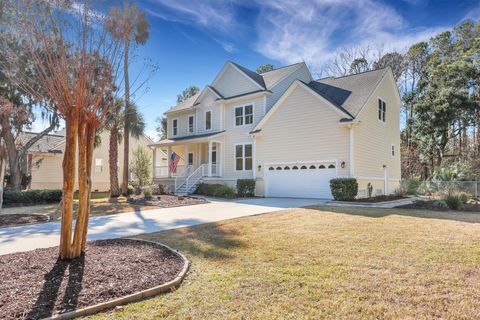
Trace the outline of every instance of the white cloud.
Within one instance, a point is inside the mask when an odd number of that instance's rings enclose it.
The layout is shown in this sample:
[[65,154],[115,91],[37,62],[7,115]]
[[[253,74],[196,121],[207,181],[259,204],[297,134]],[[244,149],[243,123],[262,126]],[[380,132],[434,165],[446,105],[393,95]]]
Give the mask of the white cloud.
[[364,46],[383,46],[385,51],[394,50],[401,50],[418,41],[427,40],[433,35],[447,27],[416,29],[412,29],[408,24],[392,7],[370,0],[341,0],[317,1],[306,3],[300,0],[293,1],[285,0],[268,0],[262,2],[262,18],[258,21],[259,39],[256,45],[257,50],[268,57],[287,63],[293,63],[302,60],[312,67],[318,70],[333,57],[338,50],[343,47]]
[[[159,9],[152,13],[164,19],[201,26],[215,35],[214,40],[221,44],[226,51],[230,52],[234,50],[234,40],[242,29],[242,21],[236,20],[236,6],[254,3],[260,10],[256,23],[257,41],[253,43],[254,49],[269,58],[285,63],[304,61],[310,66],[318,71],[343,47],[382,46],[385,51],[407,49],[412,43],[427,40],[432,36],[451,27],[445,26],[422,28],[414,28],[391,6],[376,0],[252,0],[245,2],[238,0],[223,1],[211,0],[196,2],[185,0],[149,0],[159,5]],[[469,14],[472,19],[480,15],[480,7],[479,12],[475,10]],[[418,0],[403,0],[419,5]]]
[[150,2],[154,3],[156,8],[149,10],[150,14],[157,16],[165,20],[197,25],[203,26],[212,30],[217,30],[221,32],[227,32],[233,30],[236,24],[234,15],[235,11],[232,4],[227,1],[208,0],[200,1],[178,0],[150,0]]

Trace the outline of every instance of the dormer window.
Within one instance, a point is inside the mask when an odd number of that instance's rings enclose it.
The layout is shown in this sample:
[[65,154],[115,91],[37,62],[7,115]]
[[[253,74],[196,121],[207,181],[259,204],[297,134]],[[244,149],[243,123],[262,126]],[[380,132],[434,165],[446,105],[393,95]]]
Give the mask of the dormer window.
[[188,130],[190,134],[193,134],[194,132],[194,117],[192,114],[190,117],[189,115],[188,122]]
[[244,105],[235,107],[235,126],[239,126],[248,125],[253,123],[253,104],[248,104]]
[[173,119],[172,122],[172,135],[175,136],[178,134],[178,119]]
[[386,122],[386,102],[379,98],[378,101],[378,119],[383,122]]

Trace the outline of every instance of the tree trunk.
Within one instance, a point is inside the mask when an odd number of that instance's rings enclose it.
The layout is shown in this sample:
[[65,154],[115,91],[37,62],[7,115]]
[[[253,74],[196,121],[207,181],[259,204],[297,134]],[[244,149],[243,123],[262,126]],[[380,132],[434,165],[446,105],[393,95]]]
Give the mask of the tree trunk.
[[72,251],[72,257],[78,257],[81,253],[81,246],[83,241],[82,237],[84,233],[83,228],[85,224],[85,220],[87,215],[88,199],[88,181],[86,163],[87,152],[86,147],[86,124],[85,119],[81,119],[78,128],[78,199],[78,203],[77,216],[73,238]]
[[78,126],[77,113],[76,111],[72,111],[65,120],[66,124],[66,137],[65,150],[62,168],[63,168],[63,187],[62,210],[61,230],[60,241],[60,259],[69,259],[73,258],[72,248],[71,244],[72,232],[73,203],[75,180],[75,168],[76,158],[77,138]]
[[4,113],[0,116],[2,131],[2,136],[4,140],[5,145],[5,149],[7,153],[9,163],[10,181],[12,189],[18,191],[21,189],[21,175],[19,167],[18,152],[16,147],[15,138],[12,133],[11,129],[9,116]]
[[109,147],[109,156],[110,190],[110,197],[115,198],[119,196],[120,192],[118,180],[118,127],[115,127],[110,130]]
[[91,180],[93,159],[93,155],[96,129],[91,123],[87,127],[87,147],[86,151],[87,159],[86,158],[87,164],[87,168],[88,188],[87,192],[88,192],[87,202],[88,204],[87,208],[86,219],[84,220],[83,235],[82,239],[81,252],[85,252],[85,249],[88,229],[88,225],[90,213],[90,203],[92,184]]
[[125,93],[125,110],[124,133],[124,148],[123,161],[122,184],[122,194],[127,197],[128,193],[129,161],[129,122],[127,121],[130,110],[130,98],[128,68],[129,39],[125,41],[124,66],[124,71]]
[[3,201],[4,179],[6,159],[5,146],[2,138],[0,136],[0,214],[2,209]]

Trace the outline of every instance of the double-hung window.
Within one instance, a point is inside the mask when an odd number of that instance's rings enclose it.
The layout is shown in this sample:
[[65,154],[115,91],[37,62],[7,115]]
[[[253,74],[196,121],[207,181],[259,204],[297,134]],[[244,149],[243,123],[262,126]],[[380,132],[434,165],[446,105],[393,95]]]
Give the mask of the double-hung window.
[[245,171],[252,170],[253,164],[252,144],[240,144],[235,146],[235,170],[238,171]]
[[212,116],[212,112],[210,111],[206,111],[205,116],[205,130],[211,130],[212,126],[211,128]]
[[172,122],[172,135],[175,136],[178,134],[178,119],[173,119]]
[[386,102],[381,99],[378,99],[378,119],[383,122],[386,122]]
[[192,115],[188,117],[188,130],[190,134],[193,134],[194,132],[194,116]]
[[253,122],[253,105],[251,104],[246,104],[248,105],[239,106],[235,107],[235,126],[239,126],[252,124]]

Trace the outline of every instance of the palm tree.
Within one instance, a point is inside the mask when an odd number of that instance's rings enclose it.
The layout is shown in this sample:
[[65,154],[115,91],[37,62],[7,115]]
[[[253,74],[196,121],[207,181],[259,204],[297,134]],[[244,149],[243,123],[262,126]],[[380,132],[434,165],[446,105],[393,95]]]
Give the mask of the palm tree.
[[124,111],[124,102],[120,99],[115,99],[113,111],[110,115],[106,124],[105,127],[109,132],[109,162],[110,184],[110,197],[115,198],[120,195],[120,191],[118,179],[118,147],[124,137],[124,132],[123,130],[125,122],[129,123],[129,134],[137,139],[143,134],[145,127],[145,122],[142,114],[138,112],[136,106],[132,104],[132,108],[133,112],[128,113],[128,117]]
[[[128,70],[129,58],[129,52],[131,44],[145,44],[149,36],[149,26],[144,13],[139,10],[136,4],[130,5],[125,1],[123,9],[115,7],[110,7],[109,11],[109,15],[107,19],[107,28],[114,38],[121,40],[124,46],[124,61],[123,71],[125,87],[125,114],[136,113],[131,105],[130,98],[130,86]],[[129,148],[129,135],[130,125],[128,121],[124,121],[124,157],[123,166],[122,189],[122,194],[127,195],[128,179],[128,170],[129,158],[128,154]]]

